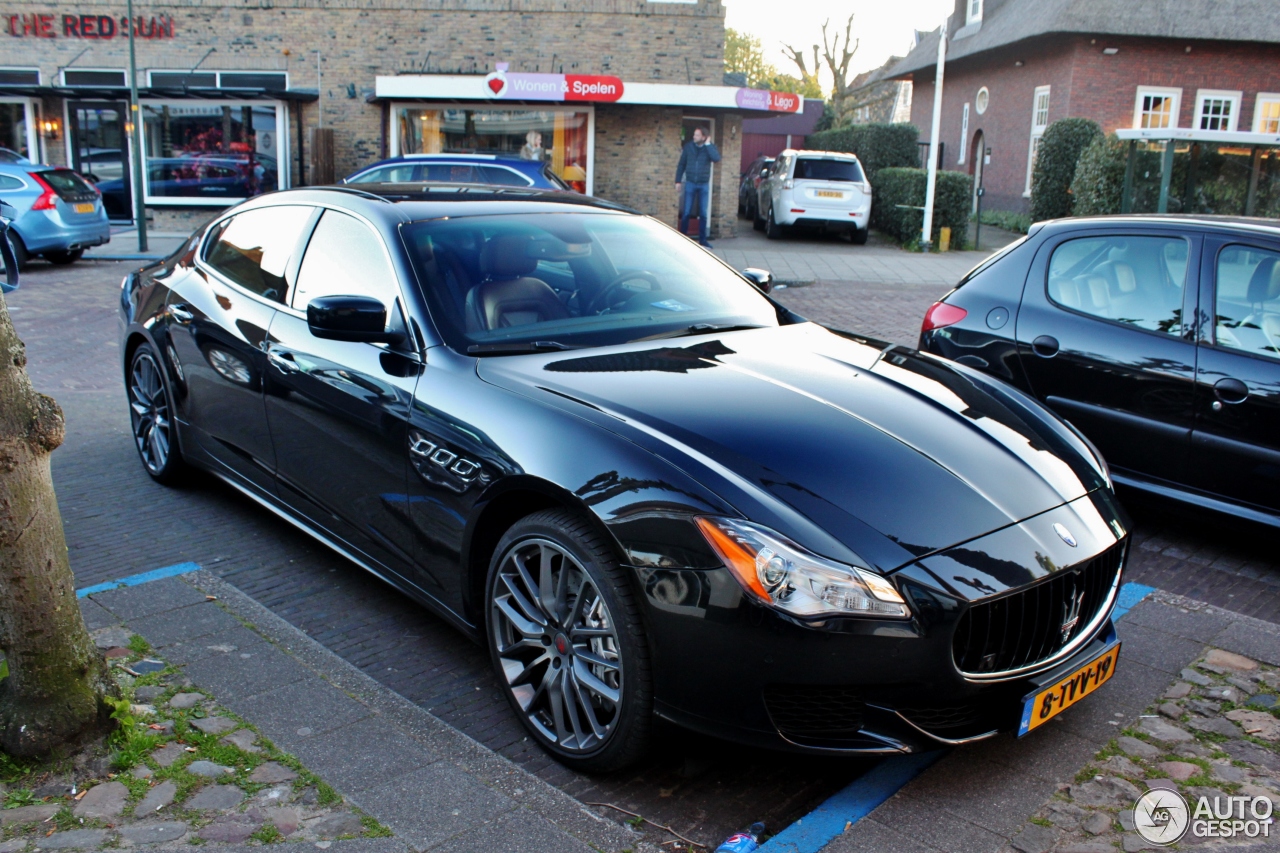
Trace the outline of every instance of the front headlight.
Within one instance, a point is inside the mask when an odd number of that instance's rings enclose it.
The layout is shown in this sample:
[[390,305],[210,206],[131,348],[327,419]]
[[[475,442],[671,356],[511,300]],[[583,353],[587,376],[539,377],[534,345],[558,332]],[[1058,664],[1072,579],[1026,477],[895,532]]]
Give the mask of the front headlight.
[[832,616],[868,616],[884,618],[906,618],[911,615],[909,607],[891,583],[878,574],[825,559],[809,552],[779,534],[761,526],[736,519],[697,517],[695,521],[705,538],[747,592],[761,602],[789,614],[801,617]]

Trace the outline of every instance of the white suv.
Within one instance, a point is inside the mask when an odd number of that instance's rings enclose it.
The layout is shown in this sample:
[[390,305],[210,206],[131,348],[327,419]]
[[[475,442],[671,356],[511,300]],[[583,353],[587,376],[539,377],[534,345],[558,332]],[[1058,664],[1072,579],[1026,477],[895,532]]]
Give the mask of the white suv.
[[755,229],[765,231],[770,240],[782,237],[789,226],[805,226],[849,234],[854,244],[864,244],[867,238],[872,195],[872,189],[856,156],[850,153],[787,149],[779,155],[767,178],[760,182]]

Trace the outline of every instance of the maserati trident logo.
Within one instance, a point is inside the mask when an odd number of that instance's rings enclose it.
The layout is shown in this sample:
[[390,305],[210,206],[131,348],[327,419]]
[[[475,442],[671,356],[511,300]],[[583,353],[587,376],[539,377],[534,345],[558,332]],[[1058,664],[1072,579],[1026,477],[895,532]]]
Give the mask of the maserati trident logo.
[[1068,529],[1060,523],[1053,523],[1053,529],[1062,540],[1069,546],[1074,548],[1078,545],[1077,541]]
[[1072,579],[1067,598],[1063,605],[1063,620],[1060,627],[1060,635],[1061,643],[1065,645],[1078,624],[1085,595],[1084,588],[1077,589],[1077,579]]

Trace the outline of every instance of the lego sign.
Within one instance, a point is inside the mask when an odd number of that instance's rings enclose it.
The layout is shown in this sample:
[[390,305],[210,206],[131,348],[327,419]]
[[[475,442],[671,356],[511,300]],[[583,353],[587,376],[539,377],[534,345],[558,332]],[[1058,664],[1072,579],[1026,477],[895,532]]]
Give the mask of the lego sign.
[[547,73],[507,73],[507,63],[498,63],[494,72],[486,76],[485,85],[493,98],[500,99],[569,102],[616,102],[621,98],[624,90],[623,81],[616,77],[604,75],[557,74]]
[[[5,29],[12,37],[102,39],[127,38],[129,34],[129,20],[127,16],[116,18],[106,15],[34,13],[11,14],[6,17]],[[169,16],[146,17],[136,16],[134,24],[134,34],[137,38],[152,39],[171,39],[174,35],[173,19]]]
[[738,106],[745,109],[794,113],[800,112],[803,104],[802,98],[797,94],[764,90],[759,90],[743,88],[737,91],[735,99]]

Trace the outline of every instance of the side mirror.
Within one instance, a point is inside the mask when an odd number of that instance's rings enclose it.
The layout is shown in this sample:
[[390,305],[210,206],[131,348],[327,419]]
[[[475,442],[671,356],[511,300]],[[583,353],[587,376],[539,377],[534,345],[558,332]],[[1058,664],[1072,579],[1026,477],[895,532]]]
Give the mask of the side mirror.
[[754,268],[744,268],[740,274],[748,280],[762,292],[767,294],[773,289],[773,277],[771,272],[762,269]]
[[397,344],[405,338],[404,333],[386,330],[387,312],[384,303],[372,297],[353,295],[336,295],[315,298],[307,304],[307,316],[309,331],[317,338],[353,342]]

